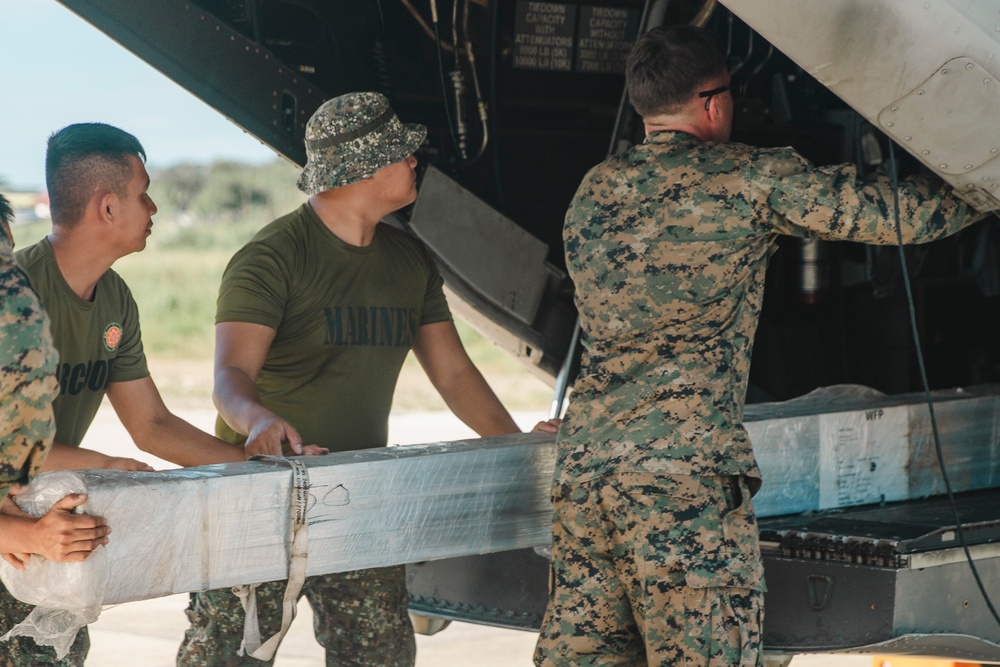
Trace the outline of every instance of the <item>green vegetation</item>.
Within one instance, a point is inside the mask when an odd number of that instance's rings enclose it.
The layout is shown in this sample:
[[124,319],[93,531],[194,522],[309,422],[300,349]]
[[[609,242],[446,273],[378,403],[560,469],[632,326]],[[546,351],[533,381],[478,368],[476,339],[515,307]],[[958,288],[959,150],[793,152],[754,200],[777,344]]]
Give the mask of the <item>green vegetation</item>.
[[295,185],[299,169],[281,159],[264,165],[252,166],[229,162],[218,162],[208,165],[179,165],[154,172],[151,176],[150,194],[160,209],[159,217],[187,224],[196,223],[218,224],[228,222],[250,223],[258,227],[297,206],[304,200]]
[[[113,268],[126,280],[139,305],[145,349],[157,384],[164,395],[206,406],[210,398],[216,296],[222,273],[230,257],[264,224],[301,204],[305,197],[294,186],[298,171],[282,161],[256,167],[223,162],[207,166],[183,165],[152,172],[150,193],[159,210],[145,251],[120,259]],[[551,396],[549,388],[508,355],[460,321],[458,330],[472,358],[509,409],[545,410]],[[401,376],[394,410],[446,409],[411,355]],[[14,234],[19,247],[35,243],[50,231],[49,222],[15,226]]]

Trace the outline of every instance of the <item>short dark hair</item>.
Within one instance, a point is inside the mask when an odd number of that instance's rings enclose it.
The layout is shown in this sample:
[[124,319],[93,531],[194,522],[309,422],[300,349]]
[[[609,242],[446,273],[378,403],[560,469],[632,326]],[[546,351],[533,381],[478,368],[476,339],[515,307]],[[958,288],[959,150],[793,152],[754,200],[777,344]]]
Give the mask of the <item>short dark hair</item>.
[[687,25],[679,25],[662,28],[654,28],[640,36],[630,51],[626,64],[626,80],[630,101],[640,116],[646,117],[675,112],[692,98],[700,88],[725,73],[727,69],[725,60],[712,34],[707,30]]
[[145,162],[146,157],[143,147],[136,137],[118,128],[102,123],[82,123],[68,126],[53,134],[48,140],[45,169],[51,216],[55,224],[71,227],[81,219],[87,204],[96,191],[106,189],[125,197],[128,184],[132,177],[132,166],[128,157],[137,156]]

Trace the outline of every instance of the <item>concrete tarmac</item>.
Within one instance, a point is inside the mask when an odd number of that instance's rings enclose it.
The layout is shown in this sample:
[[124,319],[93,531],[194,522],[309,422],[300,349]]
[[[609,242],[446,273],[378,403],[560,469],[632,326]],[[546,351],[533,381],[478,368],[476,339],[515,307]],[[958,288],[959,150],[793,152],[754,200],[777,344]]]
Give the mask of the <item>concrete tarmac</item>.
[[[101,667],[166,667],[174,665],[176,652],[187,626],[184,612],[189,598],[186,594],[108,607],[90,628],[92,647],[86,664]],[[535,639],[534,633],[493,628],[464,623],[452,623],[447,629],[433,636],[417,636],[417,667],[501,667],[530,666]],[[405,444],[475,437],[473,433],[448,412],[393,415],[390,419],[390,443]],[[324,654],[312,635],[312,613],[304,601],[278,652],[275,664],[279,667],[325,667]],[[110,454],[143,460],[158,469],[177,467],[141,453],[135,446],[107,403],[102,406],[83,445]],[[871,667],[873,658],[862,656],[796,656],[791,667]],[[215,411],[178,409],[175,413],[208,432],[214,428]],[[544,418],[543,414],[524,413],[515,415],[518,424],[526,430]]]

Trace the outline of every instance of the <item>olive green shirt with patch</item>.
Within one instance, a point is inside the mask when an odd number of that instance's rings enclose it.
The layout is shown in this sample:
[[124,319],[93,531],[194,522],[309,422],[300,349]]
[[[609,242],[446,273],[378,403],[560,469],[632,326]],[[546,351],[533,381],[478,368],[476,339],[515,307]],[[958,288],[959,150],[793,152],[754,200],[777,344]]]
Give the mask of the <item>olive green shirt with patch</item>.
[[59,269],[48,238],[14,253],[27,274],[50,318],[52,337],[59,354],[57,373],[60,393],[53,403],[56,426],[55,441],[77,447],[83,439],[111,382],[125,382],[149,376],[142,345],[138,309],[128,287],[118,274],[110,269],[98,280],[92,301],[84,301],[69,286]]
[[[387,445],[388,416],[399,371],[421,325],[452,320],[442,289],[443,282],[431,257],[414,237],[379,222],[371,245],[357,248],[342,241],[328,229],[307,203],[297,210],[267,225],[231,259],[221,282],[216,321],[254,323],[275,329],[276,333],[256,382],[263,406],[289,422],[298,430],[305,444],[316,444],[339,452]],[[236,433],[220,418],[217,422],[218,436],[240,445],[246,437]]]
[[[657,132],[635,147],[596,166],[585,177],[568,210],[564,231],[567,268],[575,283],[584,349],[581,370],[558,440],[557,482],[574,483],[620,471],[707,476],[734,475],[759,476],[749,440],[741,424],[753,341],[761,307],[766,266],[780,235],[881,244],[896,243],[892,188],[888,178],[860,181],[853,165],[814,167],[790,148],[760,149],[735,143],[713,144],[680,132]],[[983,217],[946,189],[916,178],[901,182],[899,196],[903,240],[908,243],[926,242],[950,234]]]

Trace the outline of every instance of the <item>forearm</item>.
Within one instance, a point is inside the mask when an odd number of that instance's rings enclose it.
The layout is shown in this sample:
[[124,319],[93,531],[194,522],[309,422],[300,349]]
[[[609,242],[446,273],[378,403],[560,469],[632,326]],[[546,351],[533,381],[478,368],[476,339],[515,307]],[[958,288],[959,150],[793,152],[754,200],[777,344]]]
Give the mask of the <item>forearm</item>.
[[247,364],[255,370],[249,372],[242,366],[217,362],[213,399],[222,416],[232,429],[248,437],[242,451],[246,458],[258,455],[277,455],[326,454],[327,449],[305,445],[293,425],[268,410],[261,404],[259,394],[253,380],[259,367],[256,360]]
[[0,557],[18,569],[22,569],[33,551],[37,550],[37,541],[34,536],[35,523],[34,519],[21,510],[15,503],[11,496],[0,500]]
[[222,368],[217,371],[215,377],[215,387],[213,393],[213,401],[221,416],[234,431],[247,436],[259,422],[276,416],[261,404],[259,393],[253,380],[243,371],[233,368]]
[[511,416],[501,403],[478,370],[470,364],[465,370],[437,388],[451,411],[463,422],[483,437],[521,432]]
[[519,428],[488,385],[465,351],[453,322],[445,321],[422,325],[418,331],[413,351],[435,388],[455,415],[482,437],[519,432]]
[[98,452],[80,447],[76,447],[55,441],[52,445],[48,455],[42,466],[41,471],[64,470],[76,470],[108,467],[114,458]]
[[54,442],[50,452],[41,469],[43,471],[64,470],[101,469],[115,469],[129,471],[152,471],[153,468],[142,462],[126,457],[109,456],[99,452],[79,447],[73,447],[62,443]]
[[[973,208],[955,195],[953,189],[939,180],[929,181],[925,178],[911,177],[899,183],[898,197],[899,207],[899,229],[904,243],[924,243],[948,236],[982,219],[984,215]],[[880,176],[859,186],[859,198],[861,202],[860,222],[859,226],[861,239],[852,239],[884,245],[892,245],[898,242],[895,204],[891,178]]]
[[160,418],[145,426],[141,432],[133,435],[133,439],[142,451],[184,467],[242,461],[244,460],[244,452],[242,447],[228,443],[208,434],[169,412],[165,412]]
[[[779,232],[800,235],[804,232],[828,240],[842,240],[881,245],[897,244],[894,194],[891,179],[883,175],[867,181],[859,179],[853,166],[839,165],[812,169],[776,180],[768,200],[770,207],[785,217],[776,224]],[[904,243],[922,243],[945,237],[985,217],[957,197],[949,186],[914,176],[899,183],[898,195],[900,227]]]
[[5,513],[0,513],[0,553],[36,553],[40,550],[36,536],[36,520],[27,516],[16,516]]

